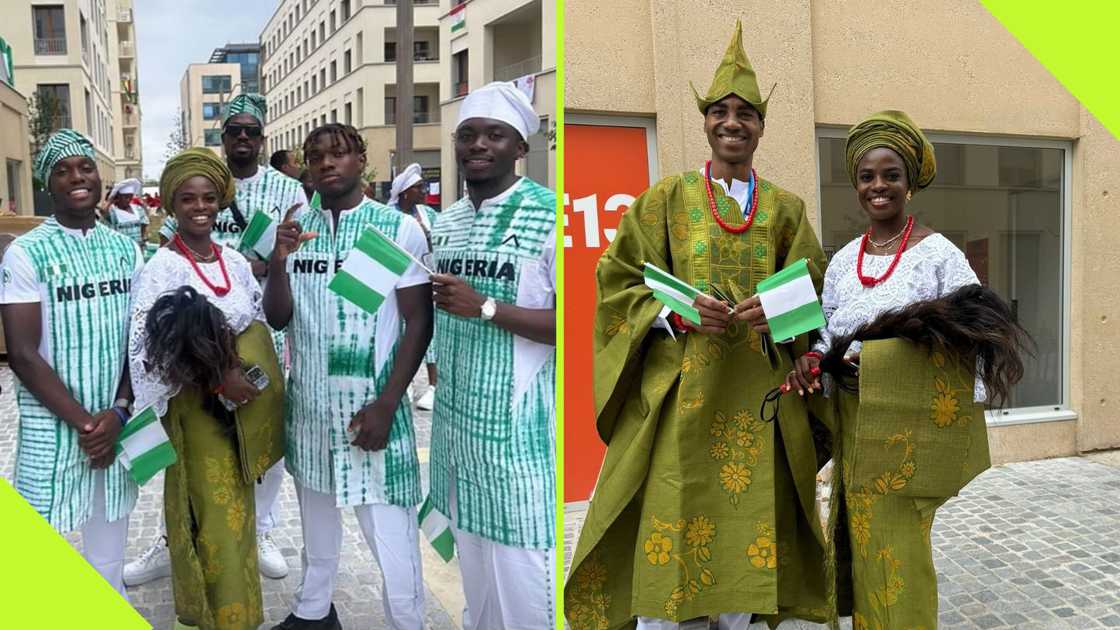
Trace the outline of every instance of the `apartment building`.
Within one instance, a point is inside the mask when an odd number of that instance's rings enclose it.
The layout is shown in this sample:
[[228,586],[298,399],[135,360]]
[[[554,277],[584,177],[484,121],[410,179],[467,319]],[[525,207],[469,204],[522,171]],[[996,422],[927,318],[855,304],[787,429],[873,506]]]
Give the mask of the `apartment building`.
[[440,136],[442,148],[441,202],[445,208],[464,194],[464,184],[455,161],[452,135],[462,99],[471,91],[495,80],[515,82],[530,95],[534,108],[541,118],[541,132],[529,139],[530,153],[518,166],[518,172],[555,189],[555,153],[549,138],[554,126],[556,107],[556,3],[546,0],[442,0],[440,17],[441,55],[447,62],[442,65],[441,88],[447,97],[440,105],[443,129]]
[[98,165],[106,184],[127,177],[140,177],[142,170],[140,132],[141,124],[137,80],[137,56],[132,0],[57,0],[49,4],[22,0],[8,0],[0,4],[0,35],[10,46],[15,89],[29,100],[35,95],[58,104],[53,110],[53,126],[73,128],[89,137],[95,146]]
[[28,127],[28,112],[26,98],[15,89],[10,70],[5,60],[10,52],[4,39],[0,37],[0,161],[3,165],[3,175],[0,180],[0,214],[10,211],[23,215],[32,214],[33,207],[31,177],[31,162]]
[[184,137],[190,147],[205,146],[221,156],[221,118],[224,107],[236,94],[260,92],[260,45],[256,43],[237,43],[215,49],[207,63],[190,64],[180,81],[181,121]]
[[[265,133],[268,153],[280,149],[300,149],[309,130],[329,122],[342,122],[355,126],[367,142],[368,175],[385,193],[393,175],[392,165],[396,142],[395,126],[397,37],[396,28],[396,3],[391,0],[282,0],[261,33],[263,92],[269,102]],[[428,181],[439,182],[441,159],[441,82],[444,72],[441,64],[440,7],[438,1],[414,1],[414,95],[413,160],[421,164]]]

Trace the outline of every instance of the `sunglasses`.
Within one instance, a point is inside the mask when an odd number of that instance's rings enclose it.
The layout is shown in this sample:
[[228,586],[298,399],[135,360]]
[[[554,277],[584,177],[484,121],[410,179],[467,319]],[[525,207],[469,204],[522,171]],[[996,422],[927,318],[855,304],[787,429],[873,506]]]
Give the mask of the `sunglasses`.
[[260,126],[250,125],[228,124],[223,131],[223,135],[227,135],[234,138],[238,137],[243,133],[250,138],[262,137],[263,130]]

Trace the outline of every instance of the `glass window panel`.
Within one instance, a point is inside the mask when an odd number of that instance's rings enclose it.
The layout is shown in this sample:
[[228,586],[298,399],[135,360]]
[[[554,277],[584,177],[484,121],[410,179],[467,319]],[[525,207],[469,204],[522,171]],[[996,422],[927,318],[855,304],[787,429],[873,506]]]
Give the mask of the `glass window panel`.
[[[1037,344],[1037,356],[1026,361],[1026,374],[1012,392],[1009,408],[1062,405],[1063,311],[1063,185],[1064,153],[1063,149],[957,143],[935,143],[939,175],[930,187],[916,195],[908,207],[918,221],[941,233],[963,251],[982,284],[994,290],[1009,303],[1020,324],[1031,334]],[[865,231],[868,223],[845,171],[843,138],[819,138],[821,185],[821,239],[828,257]]]

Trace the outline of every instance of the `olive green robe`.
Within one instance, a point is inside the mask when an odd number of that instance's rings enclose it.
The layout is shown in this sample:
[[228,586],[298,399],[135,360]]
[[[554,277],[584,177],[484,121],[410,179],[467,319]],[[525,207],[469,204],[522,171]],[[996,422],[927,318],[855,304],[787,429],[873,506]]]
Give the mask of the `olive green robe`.
[[171,558],[176,617],[203,630],[255,630],[263,621],[263,613],[256,541],[254,482],[282,457],[284,445],[283,414],[283,375],[278,365],[269,330],[257,321],[238,337],[238,350],[243,363],[261,366],[271,383],[258,397],[235,412],[236,420],[232,429],[205,411],[199,388],[184,388],[170,400],[163,422],[179,460],[166,470],[164,498],[168,542]]
[[[818,460],[805,408],[800,400],[782,400],[778,422],[765,422],[758,411],[767,392],[779,386],[792,366],[792,358],[808,348],[804,337],[788,345],[776,345],[740,321],[719,336],[690,332],[673,339],[664,330],[650,328],[663,307],[643,283],[642,263],[650,262],[708,293],[713,285],[740,301],[754,294],[756,283],[800,258],[807,258],[818,292],[826,261],[799,198],[759,178],[759,203],[752,227],[739,236],[723,230],[711,216],[702,176],[694,171],[662,180],[638,198],[623,217],[615,238],[599,263],[594,342],[594,374],[598,432],[609,447],[573,560],[572,572],[565,588],[566,616],[574,629],[632,627],[636,615],[678,620],[729,612],[751,612],[824,621],[831,616],[823,534],[815,514],[815,478]],[[716,184],[712,188],[723,222],[733,226],[745,223],[740,206]]]

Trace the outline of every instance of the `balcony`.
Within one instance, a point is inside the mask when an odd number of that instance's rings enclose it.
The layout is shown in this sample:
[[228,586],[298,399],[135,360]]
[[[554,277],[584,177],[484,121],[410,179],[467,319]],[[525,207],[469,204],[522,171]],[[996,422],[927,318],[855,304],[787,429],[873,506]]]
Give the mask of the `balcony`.
[[67,54],[67,46],[65,37],[61,38],[35,38],[34,43],[34,50],[36,55],[63,55]]
[[131,9],[122,9],[118,11],[117,22],[128,23],[133,21],[132,17],[132,13]]
[[135,48],[133,42],[129,41],[121,41],[119,47],[119,53],[121,57],[130,57],[130,58],[135,56]]
[[139,115],[135,111],[131,112],[126,112],[122,113],[122,122],[124,127],[135,127],[139,126]]
[[542,57],[538,55],[495,69],[494,72],[494,81],[511,81],[520,77],[540,72],[542,65]]

